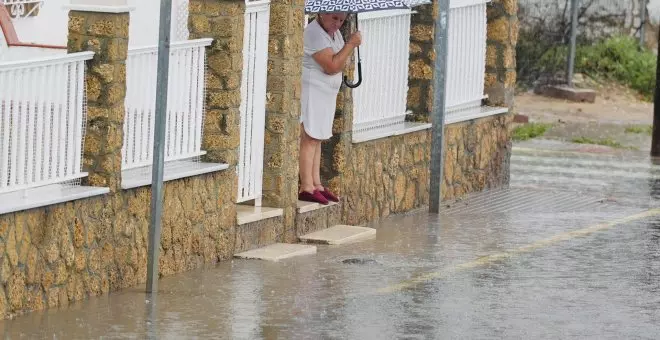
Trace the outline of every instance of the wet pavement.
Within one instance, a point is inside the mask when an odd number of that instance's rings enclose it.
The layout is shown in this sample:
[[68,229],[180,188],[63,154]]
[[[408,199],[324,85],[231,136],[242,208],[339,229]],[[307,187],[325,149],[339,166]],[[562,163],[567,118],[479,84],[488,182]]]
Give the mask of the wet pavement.
[[514,151],[510,188],[475,195],[448,205],[438,217],[421,211],[373,225],[379,231],[376,239],[357,244],[338,246],[319,246],[318,254],[274,263],[249,260],[226,261],[214,267],[161,279],[157,301],[145,296],[142,286],[90,300],[63,309],[38,312],[0,323],[5,338],[64,339],[379,339],[660,339],[660,214],[656,181],[660,178],[660,166],[653,166],[645,155],[604,150],[585,150],[583,146],[538,142],[519,144]]

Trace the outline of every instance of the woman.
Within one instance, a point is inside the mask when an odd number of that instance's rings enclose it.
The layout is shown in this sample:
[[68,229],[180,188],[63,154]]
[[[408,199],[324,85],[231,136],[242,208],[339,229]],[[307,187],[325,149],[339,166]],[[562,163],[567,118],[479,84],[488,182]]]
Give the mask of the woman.
[[298,199],[306,201],[317,202],[325,205],[331,201],[338,202],[339,198],[322,185],[320,177],[321,141],[327,140],[332,137],[332,126],[335,113],[337,96],[343,80],[342,71],[354,49],[361,44],[361,35],[358,31],[352,35],[346,44],[339,30],[344,23],[347,15],[343,13],[318,14],[317,18],[307,26],[304,33],[304,47],[303,68],[300,155],[299,165],[301,186]]

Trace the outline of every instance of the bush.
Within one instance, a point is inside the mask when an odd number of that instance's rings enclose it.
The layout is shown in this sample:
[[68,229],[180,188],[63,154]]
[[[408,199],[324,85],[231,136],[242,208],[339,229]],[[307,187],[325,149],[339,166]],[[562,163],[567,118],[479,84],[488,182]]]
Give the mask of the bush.
[[581,46],[577,49],[576,58],[576,71],[595,77],[602,77],[617,81],[637,91],[649,100],[653,97],[656,81],[656,68],[657,58],[654,53],[647,49],[641,49],[637,40],[624,36],[611,38],[591,46]]
[[[586,74],[594,78],[602,78],[618,82],[637,91],[647,100],[652,100],[655,89],[657,57],[651,50],[640,48],[637,40],[627,36],[617,36],[589,45],[579,45],[576,51],[575,72]],[[554,76],[558,73],[562,73],[566,68],[568,50],[567,45],[540,41],[533,39],[534,34],[521,34],[517,50],[519,63],[518,67],[519,79],[523,82],[538,78],[542,75]]]

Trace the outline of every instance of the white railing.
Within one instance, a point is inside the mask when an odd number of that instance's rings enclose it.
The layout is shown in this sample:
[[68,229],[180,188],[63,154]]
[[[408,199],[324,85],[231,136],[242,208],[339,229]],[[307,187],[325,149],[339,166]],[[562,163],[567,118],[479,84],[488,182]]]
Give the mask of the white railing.
[[381,127],[386,127],[404,122],[406,114],[408,83],[409,51],[411,14],[411,10],[392,10],[379,12],[359,13],[359,28],[362,34],[364,43],[360,48],[363,80],[361,85],[353,90],[354,106],[353,131],[358,132]]
[[177,0],[174,5],[173,13],[175,17],[173,21],[173,30],[172,34],[173,38],[173,41],[185,41],[189,40],[189,29],[188,25],[189,13],[189,0]]
[[[205,47],[212,43],[212,39],[200,39],[183,42],[172,43],[171,48],[169,72],[167,123],[165,146],[165,161],[171,161],[196,158],[206,153],[201,148],[204,114],[205,80],[206,58]],[[127,90],[125,104],[124,138],[122,153],[122,171],[151,165],[153,158],[157,64],[157,46],[129,49],[127,64]]]
[[26,61],[0,63],[0,193],[6,193],[48,185],[73,181],[86,176],[82,171],[82,153],[86,122],[85,77],[85,61],[94,57],[92,52],[78,53]]
[[[43,3],[43,0],[0,0],[5,6],[9,6],[11,15],[15,18],[19,18],[31,15],[35,11],[39,9]],[[27,5],[36,4],[29,12],[27,9]]]
[[244,68],[242,73],[241,94],[241,104],[240,108],[241,122],[239,162],[237,169],[239,180],[237,201],[242,202],[254,199],[259,206],[262,194],[265,124],[267,67],[268,57],[269,17],[270,1],[247,1],[246,5],[243,53]]
[[484,83],[487,33],[487,4],[491,0],[452,0],[448,31],[448,51],[446,87],[446,106],[448,112],[469,108],[479,107],[484,96]]

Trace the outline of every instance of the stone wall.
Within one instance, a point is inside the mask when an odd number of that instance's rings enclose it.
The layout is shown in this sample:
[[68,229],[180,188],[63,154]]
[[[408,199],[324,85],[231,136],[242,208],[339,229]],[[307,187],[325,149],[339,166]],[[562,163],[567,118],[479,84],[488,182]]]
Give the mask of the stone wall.
[[304,0],[273,0],[271,4],[269,46],[265,143],[264,158],[264,188],[263,206],[284,208],[285,240],[289,242],[296,241],[294,229],[299,180],[298,157],[292,156],[299,154],[299,125],[302,76]]
[[[394,213],[400,213],[424,207],[428,204],[431,131],[424,131],[355,144],[351,143],[352,99],[349,89],[343,88],[340,93],[334,127],[335,136],[325,147],[323,173],[332,182],[332,188],[341,192],[344,199],[342,213],[344,222],[350,224],[360,224],[379,219]],[[442,183],[442,196],[444,200],[451,200],[473,192],[508,185],[511,147],[509,128],[512,121],[512,114],[504,114],[448,125],[445,131],[445,150],[444,179]],[[518,25],[516,0],[494,0],[488,7],[488,48],[485,92],[489,95],[489,105],[512,107],[515,82],[515,49]],[[437,15],[437,0],[431,4],[417,7],[417,14],[412,16],[409,73],[408,108],[414,113],[408,119],[419,122],[429,122],[433,107],[434,25]]]
[[[69,303],[146,282],[148,232],[150,213],[150,188],[139,188],[99,197],[4,215],[0,215],[0,282],[5,289],[0,289],[0,317],[51,307],[65,306]],[[232,212],[233,204],[226,200],[231,197],[230,172],[224,172],[168,182],[165,186],[160,265],[161,275],[169,275],[199,267],[203,264],[230,258],[234,252],[235,216]]]
[[[209,38],[214,38],[211,48],[207,49],[207,62],[208,66],[206,94],[206,114],[203,135],[203,150],[207,151],[205,161],[227,163],[234,169],[238,161],[238,150],[240,143],[240,120],[241,84],[243,65],[243,37],[245,2],[236,0],[190,0],[189,20],[190,34],[190,39]],[[237,186],[237,176],[235,180]]]
[[[579,3],[579,29],[578,34],[580,38],[587,39],[591,41],[617,35],[628,35],[639,38],[639,28],[641,24],[641,18],[642,7],[646,12],[649,19],[650,9],[659,6],[657,0],[630,0],[622,1],[600,0],[592,0]],[[525,0],[520,2],[520,15],[524,17],[524,29],[540,28],[553,31],[557,31],[570,25],[570,2],[541,0]]]
[[127,57],[129,17],[127,13],[112,14],[70,11],[69,18],[68,52],[95,51],[94,58],[88,64],[88,70],[86,74],[87,94],[87,124],[84,144],[83,167],[89,174],[83,183],[92,186],[109,187],[112,193],[119,191],[121,182],[121,152],[123,141],[124,99],[126,92],[126,66],[125,61]]
[[428,191],[430,148],[430,133],[425,131],[400,136],[387,138],[352,145],[344,177],[343,194],[343,216],[346,223],[356,225],[376,220],[394,213],[402,213],[428,204]]
[[435,20],[437,16],[438,4],[437,0],[432,2],[434,3],[416,7],[417,14],[413,15],[411,20],[410,45],[409,84],[407,108],[413,112],[411,120],[422,122],[430,122],[430,117],[433,105],[433,69],[435,58],[435,52],[433,47],[434,39],[434,30]]
[[449,200],[460,198],[466,194],[509,185],[509,170],[511,151],[510,126],[514,117],[510,113],[495,116],[453,124],[447,127],[445,133],[445,159],[443,175],[444,179],[442,185],[442,199]]
[[[128,190],[121,190],[121,150],[122,146],[128,29],[128,12],[115,14],[71,11],[69,19],[70,32],[68,46],[70,52],[90,50],[96,53],[87,71],[88,120],[84,151],[84,168],[90,175],[83,184],[110,187],[108,195],[7,214],[0,216],[0,318],[50,307],[64,306],[76,301],[146,282],[147,252],[151,189],[147,187]],[[229,258],[233,255],[236,241],[236,173],[231,170],[167,182],[164,186],[164,206],[162,220],[161,254],[159,266],[161,276],[178,273]],[[240,87],[240,79],[234,76],[242,67],[228,68],[224,61],[240,62],[241,48],[236,39],[228,39],[228,34],[243,34],[240,22],[232,22],[229,32],[222,19],[223,14],[233,17],[243,8],[238,1],[218,7],[223,1],[192,0],[191,7],[202,4],[204,15],[194,32],[206,32],[206,24],[210,25],[212,35],[218,38],[211,49],[207,118],[205,122],[205,144],[209,149],[209,158],[235,164],[237,146],[234,141],[238,136],[235,121],[237,115],[235,93]]]
[[519,27],[519,23],[517,15],[518,5],[518,0],[493,0],[488,7],[488,20],[486,65],[485,88],[485,93],[489,96],[488,100],[491,105],[513,107],[514,93],[517,76],[516,71],[516,47],[518,39]]
[[341,209],[342,203],[338,204],[334,204],[331,206],[307,212],[296,214],[296,236],[299,237],[311,233],[335,226],[336,225],[341,224],[342,220],[341,215]]
[[[392,214],[406,212],[428,206],[430,147],[431,136],[429,130],[414,133],[356,144],[352,147],[347,169],[344,175],[343,196],[343,218],[345,223],[356,225],[374,221]],[[442,186],[442,200],[451,200],[462,197],[466,194],[504,186],[509,183],[509,166],[511,147],[509,127],[512,121],[512,115],[505,114],[450,125],[446,128],[444,174]]]
[[258,248],[279,242],[284,242],[285,234],[283,216],[272,218],[237,226],[236,228],[235,253],[238,253]]

